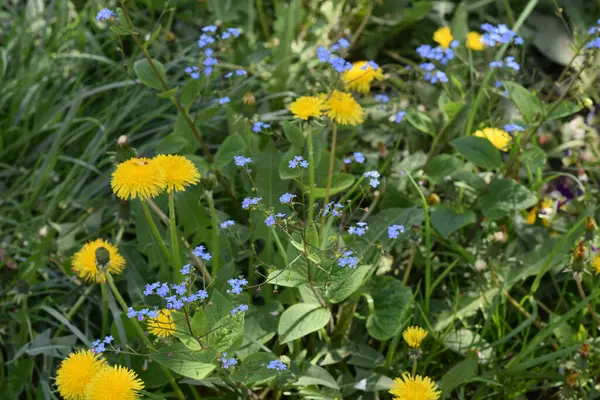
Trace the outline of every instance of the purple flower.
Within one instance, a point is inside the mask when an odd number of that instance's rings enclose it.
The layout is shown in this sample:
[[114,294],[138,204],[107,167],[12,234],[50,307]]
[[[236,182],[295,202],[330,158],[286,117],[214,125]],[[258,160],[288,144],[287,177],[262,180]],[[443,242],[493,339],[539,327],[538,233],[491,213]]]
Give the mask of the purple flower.
[[163,283],[161,287],[160,287],[156,290],[156,294],[160,296],[161,297],[165,297],[169,292],[169,286],[165,283]]
[[399,111],[399,112],[395,114],[394,118],[394,122],[397,124],[401,123],[404,119],[406,114],[406,111]]
[[276,223],[275,218],[273,215],[269,215],[265,220],[265,224],[267,227],[271,227],[272,226]]
[[225,96],[226,97],[218,98],[217,101],[220,105],[224,105],[225,104],[230,103],[230,100],[231,101],[229,97]]
[[516,131],[524,131],[524,128],[516,124],[508,124],[504,126],[504,129],[505,131],[510,133]]
[[360,152],[354,152],[353,154],[354,158],[357,163],[361,164],[365,162],[365,158],[363,154]]
[[337,217],[339,217],[343,214],[337,210],[343,208],[343,204],[331,202],[327,204],[324,206],[323,216],[325,216],[331,212],[331,214]]
[[375,98],[376,100],[382,103],[388,103],[389,101],[390,100],[388,95],[384,94],[379,94],[375,96]]
[[348,40],[344,38],[340,38],[337,43],[341,48],[347,48],[351,45],[350,44]]
[[287,365],[281,361],[279,360],[272,360],[274,361],[270,361],[266,367],[267,369],[280,371],[281,372],[287,370]]
[[198,43],[198,47],[202,49],[203,48],[210,44],[211,44],[215,42],[215,40],[213,37],[206,34],[202,34],[199,39],[197,43]]
[[281,198],[279,199],[282,204],[289,204],[293,199],[293,198],[297,197],[297,196],[290,193],[286,193],[279,197]]
[[223,222],[220,225],[221,228],[224,229],[235,225],[235,222],[232,220],[227,220]]
[[248,306],[244,304],[242,304],[232,309],[230,313],[232,316],[238,313],[248,311]]
[[348,230],[348,231],[351,235],[355,235],[359,237],[365,234],[368,229],[368,226],[366,222],[358,222],[355,226],[351,226]]
[[388,237],[391,239],[396,239],[398,238],[400,233],[404,233],[405,229],[403,225],[392,225],[388,227]]
[[180,273],[184,275],[186,275],[190,273],[191,271],[191,264],[187,263],[189,264],[185,264],[180,270]]
[[228,367],[232,367],[237,364],[237,360],[235,358],[231,358],[227,359],[227,352],[224,352],[222,357],[221,360],[223,368],[228,369],[230,368]]
[[227,290],[228,295],[229,294],[234,294],[238,295],[241,294],[242,290],[242,286],[246,286],[249,282],[247,280],[243,278],[239,279],[233,279],[229,279],[227,282],[231,287],[232,288]]
[[234,161],[237,166],[243,167],[247,164],[252,162],[252,159],[247,157],[241,156],[234,156]]
[[210,260],[212,258],[211,254],[205,251],[205,247],[206,246],[200,245],[194,249],[192,253],[196,256],[206,261]]
[[200,76],[199,70],[197,66],[191,66],[184,69],[185,73],[189,75],[193,79],[198,79]]
[[291,160],[289,161],[288,166],[290,168],[297,168],[298,166],[303,168],[307,168],[309,167],[309,163],[301,156],[296,156]]
[[379,186],[380,182],[378,178],[380,177],[380,174],[376,171],[368,171],[364,173],[364,177],[370,178],[369,182],[370,184],[373,188],[377,188]]
[[182,283],[177,285],[178,284],[172,284],[171,286],[175,291],[178,295],[182,295],[186,293],[187,290],[185,282]]
[[117,14],[113,11],[107,8],[104,8],[97,13],[96,18],[97,21],[103,21],[111,18],[114,17],[117,19]]
[[260,200],[262,200],[262,197],[251,198],[247,197],[243,200],[242,204],[242,208],[245,209],[249,209],[249,207],[253,205],[257,205]]
[[263,128],[268,128],[272,125],[261,121],[258,121],[253,124],[252,131],[256,133],[260,132]]
[[353,255],[353,251],[347,251],[343,253],[342,257],[339,258],[338,261],[337,265],[341,267],[348,267],[352,269],[356,267],[359,263],[359,259],[357,257],[351,256]]
[[217,28],[215,25],[210,25],[202,28],[202,32],[208,33],[212,33],[216,32]]

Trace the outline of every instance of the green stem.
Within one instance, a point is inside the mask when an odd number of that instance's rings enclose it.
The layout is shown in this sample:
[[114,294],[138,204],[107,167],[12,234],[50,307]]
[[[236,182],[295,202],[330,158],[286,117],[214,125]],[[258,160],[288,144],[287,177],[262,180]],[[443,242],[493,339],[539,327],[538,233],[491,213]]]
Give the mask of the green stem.
[[[111,289],[112,292],[123,311],[123,312],[127,313],[128,308],[126,303],[121,295],[114,282],[112,275],[107,271],[105,273],[108,285]],[[173,388],[178,398],[182,400],[185,400],[186,398],[181,389],[175,380],[169,369],[163,366],[161,366],[162,369],[169,382]],[[132,320],[137,333],[144,344],[148,349],[152,349],[152,345],[138,321]]]
[[212,192],[207,190],[207,198],[210,210],[212,231],[212,269],[212,278],[215,279],[218,270],[220,266],[220,253],[219,234],[216,211]]
[[[78,299],[66,315],[66,319],[70,322],[73,317],[79,310],[83,304],[94,288],[94,285],[89,285],[86,289],[82,295]],[[61,325],[57,330],[54,335],[54,337],[58,337],[64,330],[64,325]]]
[[261,26],[264,37],[265,41],[266,40],[270,37],[268,28],[268,24],[265,12],[264,13],[264,8],[263,1],[261,0],[256,0],[256,8],[258,12],[259,21]]
[[335,162],[336,145],[337,139],[337,125],[333,123],[332,144],[329,163],[328,179],[327,181],[325,201],[324,204],[327,204],[329,201],[331,187],[332,183],[333,173]]
[[309,192],[308,215],[308,219],[307,223],[309,224],[313,221],[315,210],[315,170],[316,166],[314,164],[314,149],[313,144],[312,131],[309,126],[307,136],[308,145],[309,171],[309,185],[310,189]]
[[[393,361],[396,351],[398,345],[402,336],[402,332],[400,332],[394,336],[389,346],[385,362],[385,367],[388,368],[390,367]],[[414,371],[413,374],[414,376]]]
[[102,306],[101,310],[102,314],[102,327],[101,332],[102,332],[101,336],[103,337],[107,335],[108,331],[109,320],[108,303],[108,295],[107,290],[106,283],[101,283]]
[[416,357],[413,361],[412,366],[412,376],[416,376],[417,368],[417,360]]
[[420,187],[414,180],[408,171],[404,170],[405,173],[419,194],[424,212],[425,224],[425,244],[426,250],[425,265],[425,312],[429,314],[429,306],[431,291],[430,293],[431,285],[431,233],[430,218],[427,201]]
[[165,243],[150,213],[147,203],[143,199],[141,202],[143,211],[152,233],[161,251],[169,263],[172,264],[172,256]]
[[174,191],[169,191],[169,220],[170,232],[171,248],[173,260],[173,265],[174,269],[173,273],[174,281],[177,282],[181,282],[183,278],[182,274],[178,271],[181,267],[181,261],[179,247],[179,240],[177,232],[174,195]]

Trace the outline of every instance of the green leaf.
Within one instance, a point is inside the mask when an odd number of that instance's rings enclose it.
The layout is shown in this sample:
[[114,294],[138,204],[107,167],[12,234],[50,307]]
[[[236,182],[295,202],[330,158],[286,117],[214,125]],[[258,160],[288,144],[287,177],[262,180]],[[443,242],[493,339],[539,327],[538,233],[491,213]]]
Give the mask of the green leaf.
[[519,160],[530,168],[532,169],[543,168],[546,164],[548,158],[546,152],[539,147],[534,144],[532,147],[526,150],[519,156]]
[[443,154],[434,157],[430,161],[427,166],[427,174],[430,178],[433,183],[436,184],[442,183],[446,177],[450,176],[458,170],[462,168],[465,162],[452,155],[447,154]]
[[361,287],[367,276],[372,269],[372,265],[360,265],[359,267],[354,269],[344,268],[338,268],[334,265],[334,270],[331,276],[331,285],[328,286],[326,292],[326,296],[329,301],[333,303],[340,303],[351,295]]
[[386,340],[391,338],[399,332],[402,326],[402,322],[408,309],[412,301],[412,293],[410,289],[403,285],[401,281],[393,277],[387,276],[375,276],[368,284],[367,291],[372,297],[374,304],[374,313],[368,316],[366,325],[369,334],[374,338],[378,340]]
[[310,304],[303,303],[293,305],[284,311],[280,318],[278,328],[278,332],[281,344],[300,338],[310,333],[318,330],[326,326],[329,320],[329,311],[318,304]]
[[288,150],[281,159],[279,166],[279,177],[283,180],[287,180],[299,177],[304,173],[304,169],[293,168],[289,168],[289,161],[293,159],[294,157],[302,154],[302,149],[292,144]]
[[515,82],[505,81],[503,83],[511,98],[521,113],[527,123],[534,123],[538,116],[543,113],[543,105],[536,95]]
[[407,120],[413,127],[422,132],[430,135],[435,137],[436,129],[434,123],[428,115],[424,113],[421,113],[413,109],[409,109],[406,116]]
[[453,140],[450,144],[469,161],[481,167],[491,169],[499,168],[502,164],[502,162],[499,150],[487,139],[474,136],[465,136]]
[[476,375],[478,364],[477,356],[470,354],[466,358],[452,367],[449,371],[445,373],[441,380],[440,387],[443,391],[445,395],[449,395],[452,391],[468,381]]
[[307,362],[303,362],[300,367],[292,369],[292,372],[298,377],[297,381],[292,384],[295,386],[300,386],[323,385],[335,389],[339,389],[338,384],[328,371],[321,367]]
[[246,150],[246,143],[240,135],[236,133],[227,137],[223,143],[220,146],[216,154],[214,159],[216,168],[220,169],[224,167],[228,164],[233,161],[234,156],[240,155],[244,155]]
[[442,205],[435,208],[431,215],[431,219],[432,225],[440,234],[446,238],[458,230],[465,226],[476,222],[476,216],[474,212],[470,210],[464,210],[460,212],[447,205]]
[[[279,376],[272,371],[263,367],[269,363],[269,362],[277,359],[273,353],[259,352],[253,354],[252,354],[243,360],[240,367],[235,369],[231,377],[234,381],[243,382],[245,386],[250,387],[263,385]],[[288,374],[290,372],[283,372]]]
[[166,347],[161,348],[160,351],[152,354],[152,360],[160,363],[178,374],[194,379],[202,379],[208,376],[216,367],[215,363],[216,353],[213,349],[208,349],[197,351],[191,351],[181,343]]
[[278,318],[283,311],[283,307],[279,301],[271,300],[266,303],[264,307],[255,307],[252,311],[246,312],[244,320],[244,340],[240,348],[236,352],[239,357],[245,361],[245,357],[261,350],[261,345],[271,340],[277,333]]
[[186,137],[182,135],[171,133],[170,135],[164,136],[156,146],[156,152],[164,154],[173,154],[180,153],[186,149],[190,144]]
[[144,58],[144,59],[139,60],[134,63],[134,71],[138,79],[144,84],[149,87],[159,90],[164,90],[161,80],[162,78],[162,82],[166,83],[167,81],[166,73],[163,65],[159,61],[152,59],[152,63],[158,72],[159,78],[156,74],[153,69],[148,60]]
[[[355,179],[354,175],[346,173],[338,173],[333,175],[332,180],[332,186],[329,193],[331,197],[336,194],[341,192],[350,187],[354,184]],[[327,190],[323,187],[314,187],[314,194],[316,198],[325,198]],[[303,190],[311,190],[307,185],[303,185]]]
[[207,337],[208,346],[218,352],[222,352],[226,351],[232,347],[234,343],[242,338],[244,334],[244,313],[238,313],[233,316],[227,315],[218,320],[216,323],[210,325],[210,330]]
[[572,102],[563,100],[556,106],[554,103],[550,104],[544,104],[544,107],[547,119],[551,120],[563,118],[578,112],[580,111],[582,107]]
[[189,79],[184,86],[181,94],[180,101],[183,106],[188,112],[194,100],[198,95],[202,87],[203,81],[202,79]]
[[284,121],[282,124],[284,134],[288,140],[292,143],[292,145],[300,149],[304,148],[304,135],[301,128],[299,124],[288,121]]
[[157,94],[158,97],[168,99],[174,99],[179,89],[180,88],[176,86],[176,87],[170,89],[166,91],[161,92]]
[[535,205],[538,200],[535,194],[524,186],[511,179],[494,179],[481,199],[480,206],[483,213],[489,219],[494,220],[502,218],[512,212],[526,209]]
[[160,24],[148,40],[143,44],[144,49],[147,49],[156,39],[159,35],[162,27]]
[[455,39],[456,39],[462,42],[466,39],[467,34],[469,30],[468,27],[468,11],[465,3],[463,0],[458,6],[454,12],[451,24],[451,31]]

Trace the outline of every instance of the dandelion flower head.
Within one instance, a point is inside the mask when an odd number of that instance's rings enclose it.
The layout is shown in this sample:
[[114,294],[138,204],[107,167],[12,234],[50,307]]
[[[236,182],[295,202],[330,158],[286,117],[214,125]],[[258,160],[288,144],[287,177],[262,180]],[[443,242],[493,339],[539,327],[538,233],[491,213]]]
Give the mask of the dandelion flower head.
[[503,130],[496,128],[484,128],[483,130],[479,130],[474,133],[474,137],[475,136],[488,139],[495,147],[505,152],[508,151],[509,146],[512,140],[512,138],[508,133]]
[[411,348],[419,348],[422,342],[428,333],[422,328],[418,326],[411,326],[406,329],[403,333],[403,338]]
[[139,390],[144,389],[144,384],[137,376],[135,372],[125,367],[119,366],[104,367],[96,374],[85,388],[85,400],[105,400],[109,399],[130,400],[134,400],[140,398]]
[[103,239],[97,239],[87,243],[77,252],[73,255],[71,263],[72,270],[82,279],[88,282],[92,282],[101,283],[106,281],[105,274],[99,274],[98,267],[96,261],[96,250],[102,247],[109,251],[110,258],[107,270],[112,274],[118,274],[122,272],[126,264],[125,260],[119,253],[117,247]]
[[162,338],[170,336],[175,333],[175,325],[170,310],[163,309],[158,312],[158,317],[154,318],[150,318],[148,321],[148,331],[158,337]]
[[441,394],[436,384],[428,377],[422,377],[419,375],[412,376],[408,373],[404,373],[401,378],[396,378],[389,393],[395,396],[394,400],[438,400]]
[[366,61],[354,62],[351,69],[345,72],[342,76],[342,81],[343,79],[345,89],[355,91],[361,93],[368,93],[370,90],[370,86],[373,80],[383,80],[383,73],[381,68],[375,68]]
[[445,26],[440,28],[434,32],[433,39],[436,42],[443,48],[446,49],[450,48],[452,42],[453,42],[454,38],[449,27]]
[[117,197],[124,200],[139,198],[142,199],[148,199],[156,196],[164,190],[167,184],[167,180],[165,172],[158,164],[147,158],[132,158],[119,164],[112,175],[111,185],[113,190]]
[[355,126],[364,122],[364,110],[360,105],[353,97],[350,93],[342,92],[335,90],[329,95],[321,95],[324,101],[324,111],[326,115],[336,123],[343,125],[351,125]]
[[296,118],[307,120],[311,117],[317,117],[321,116],[323,107],[322,102],[318,97],[314,96],[304,96],[297,99],[289,105],[288,110],[292,112]]
[[170,155],[160,154],[151,161],[159,167],[163,169],[166,177],[166,186],[168,191],[185,191],[185,186],[193,185],[199,182],[200,178],[200,174],[194,164],[188,159],[179,155]]
[[87,349],[78,351],[69,355],[69,357],[62,361],[57,371],[56,382],[60,395],[67,400],[80,400],[84,399],[85,387],[98,372],[107,366],[104,360],[90,350]]
[[469,32],[466,37],[466,46],[470,49],[474,51],[481,51],[484,49],[484,45],[482,41],[482,35],[477,32]]

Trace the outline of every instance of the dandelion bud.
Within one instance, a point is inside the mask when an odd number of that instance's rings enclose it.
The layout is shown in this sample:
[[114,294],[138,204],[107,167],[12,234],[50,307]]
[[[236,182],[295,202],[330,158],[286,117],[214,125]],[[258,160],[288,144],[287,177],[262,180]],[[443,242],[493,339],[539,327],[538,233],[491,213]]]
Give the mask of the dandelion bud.
[[575,371],[573,372],[567,376],[567,385],[572,388],[576,387],[577,385],[577,379],[579,375],[579,372]]
[[595,221],[592,217],[588,216],[585,220],[585,230],[589,232],[593,231],[595,229],[596,225]]
[[107,265],[110,261],[110,255],[109,250],[104,247],[98,247],[95,251],[96,264],[100,267]]
[[431,206],[433,206],[438,205],[441,201],[440,197],[436,193],[432,193],[431,195],[427,197],[427,204]]
[[243,96],[243,103],[246,105],[253,105],[256,103],[256,99],[252,92],[246,92]]
[[579,241],[576,246],[573,252],[573,256],[574,260],[583,260],[585,256],[585,250],[586,252],[585,246],[585,242],[583,241]]
[[176,37],[174,33],[170,31],[167,31],[166,34],[166,38],[168,42],[174,42],[176,39]]
[[207,174],[209,175],[202,176],[201,179],[201,183],[207,191],[211,191],[215,189],[218,183],[216,177],[212,174]]

